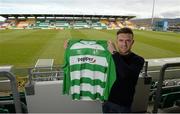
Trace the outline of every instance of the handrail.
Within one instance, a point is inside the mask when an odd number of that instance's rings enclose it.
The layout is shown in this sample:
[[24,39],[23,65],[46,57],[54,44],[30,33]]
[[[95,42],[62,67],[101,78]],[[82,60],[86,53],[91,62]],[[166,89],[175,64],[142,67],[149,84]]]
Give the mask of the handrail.
[[147,71],[148,67],[148,61],[145,61],[143,69],[143,73],[142,71],[143,74],[141,74],[145,77],[148,77]]
[[159,104],[161,95],[162,85],[164,80],[165,70],[170,67],[175,67],[180,66],[180,63],[166,63],[168,64],[164,64],[160,70],[160,72],[158,84],[156,92],[156,96],[153,110],[152,112],[155,113],[159,112],[158,111]]
[[14,75],[10,72],[6,71],[0,71],[0,76],[7,77],[10,81],[11,88],[14,101],[15,107],[16,114],[17,113],[22,113],[21,102],[20,101],[20,97],[17,87],[16,79]]
[[[30,86],[33,82],[33,75],[41,75],[46,74],[46,75],[50,74],[59,73],[63,73],[63,71],[55,70],[53,70],[53,69],[58,67],[52,67],[53,68],[52,70],[49,71],[36,71],[36,69],[34,68],[29,68],[28,70],[29,84]],[[43,68],[44,68],[44,67],[43,66]],[[47,68],[47,67],[46,66],[46,68]]]

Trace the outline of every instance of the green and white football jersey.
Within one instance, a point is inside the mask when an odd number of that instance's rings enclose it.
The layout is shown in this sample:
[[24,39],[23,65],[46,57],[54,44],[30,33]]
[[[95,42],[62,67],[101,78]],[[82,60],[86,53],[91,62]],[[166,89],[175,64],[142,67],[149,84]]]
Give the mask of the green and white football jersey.
[[107,100],[109,94],[112,86],[116,78],[116,75],[114,62],[110,52],[107,49],[107,41],[102,41],[82,40],[71,40],[68,42],[68,46],[65,52],[64,61],[65,63],[63,67],[64,72],[63,87],[63,93],[66,94],[71,94],[73,100],[100,100],[102,101]]

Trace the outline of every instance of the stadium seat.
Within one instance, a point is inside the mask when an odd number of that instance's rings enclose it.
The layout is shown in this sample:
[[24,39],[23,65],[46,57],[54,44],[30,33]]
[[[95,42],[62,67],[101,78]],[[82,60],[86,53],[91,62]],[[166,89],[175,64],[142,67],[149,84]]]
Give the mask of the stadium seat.
[[9,113],[8,109],[0,108],[0,113]]
[[[15,111],[15,109],[14,104],[3,104],[5,105],[1,105],[0,109],[0,113],[14,113]],[[20,94],[20,97],[22,108],[23,113],[27,113],[26,101],[25,97],[25,93],[23,92],[18,93]],[[9,96],[0,96],[0,101],[13,101],[13,97],[11,93]]]
[[177,100],[180,100],[180,91],[176,92],[173,92],[165,94],[164,93],[161,97],[160,105],[160,108],[165,108],[172,107]]
[[180,86],[172,86],[170,87],[163,87],[162,91],[161,92],[162,96],[164,94],[172,93],[170,92],[176,92],[180,91]]
[[[161,93],[162,97],[163,95],[167,96],[165,95],[173,92],[179,92],[180,90],[180,86],[176,85],[177,86],[166,86],[162,88]],[[153,89],[152,95],[153,93],[152,97],[153,95],[153,100],[157,99],[156,98],[156,89]]]

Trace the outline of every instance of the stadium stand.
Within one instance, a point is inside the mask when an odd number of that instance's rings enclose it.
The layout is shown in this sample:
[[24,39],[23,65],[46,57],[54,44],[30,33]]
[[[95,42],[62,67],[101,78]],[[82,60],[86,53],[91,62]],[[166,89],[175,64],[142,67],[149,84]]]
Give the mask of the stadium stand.
[[[70,28],[75,29],[80,29],[85,28],[85,29],[89,28],[98,29],[118,29],[124,27],[129,27],[133,28],[133,24],[127,21],[127,22],[122,21],[124,20],[128,20],[135,17],[136,16],[121,16],[103,15],[51,15],[43,14],[45,15],[31,14],[8,14],[0,14],[0,16],[4,17],[6,18],[5,22],[0,25],[0,28],[9,29],[66,29]],[[51,18],[47,18],[47,16],[49,17],[53,17]]]
[[3,23],[4,25],[4,22],[2,21],[0,21],[0,28]]
[[107,26],[103,23],[96,21],[98,22],[92,22],[91,28],[98,29],[107,29]]
[[35,25],[35,19],[27,19],[28,26],[27,29],[32,29]]
[[86,22],[82,21],[74,21],[73,28],[76,29],[86,28],[90,28],[90,27]]
[[70,27],[70,24],[66,21],[57,20],[55,23],[56,28],[61,29],[66,29]]
[[133,29],[134,29],[134,26],[132,22],[128,21],[124,21],[125,26],[130,28]]
[[11,19],[6,21],[8,23],[6,27],[10,29],[12,29],[16,27],[16,22],[18,21]]
[[49,27],[49,20],[37,20],[36,25],[37,29],[38,28],[44,29]]
[[21,29],[26,28],[27,28],[29,24],[26,20],[21,20],[17,23],[16,27],[19,28],[23,28]]
[[100,22],[105,24],[108,25],[109,25],[109,21],[107,19],[104,19],[100,20]]
[[3,23],[0,25],[0,28],[2,28],[6,29],[8,27],[9,23],[5,23],[7,22]]
[[115,29],[116,27],[115,23],[112,21],[110,21],[109,26],[111,29]]
[[124,26],[122,22],[123,21],[116,21],[116,22],[118,26],[118,27],[123,28]]

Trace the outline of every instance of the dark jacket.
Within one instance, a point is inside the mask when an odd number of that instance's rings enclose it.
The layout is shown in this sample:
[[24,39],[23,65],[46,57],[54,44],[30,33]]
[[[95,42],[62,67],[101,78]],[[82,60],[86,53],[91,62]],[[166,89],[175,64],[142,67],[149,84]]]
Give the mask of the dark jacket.
[[134,93],[135,93],[135,88],[138,78],[139,75],[144,63],[144,59],[141,57],[131,52],[130,54],[126,55],[121,55],[117,52],[111,56],[113,56],[113,57],[116,68],[117,78],[111,90],[108,100],[109,101],[122,106],[126,106],[130,107],[132,105]]

